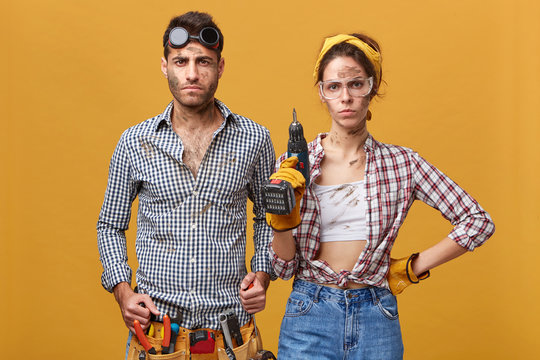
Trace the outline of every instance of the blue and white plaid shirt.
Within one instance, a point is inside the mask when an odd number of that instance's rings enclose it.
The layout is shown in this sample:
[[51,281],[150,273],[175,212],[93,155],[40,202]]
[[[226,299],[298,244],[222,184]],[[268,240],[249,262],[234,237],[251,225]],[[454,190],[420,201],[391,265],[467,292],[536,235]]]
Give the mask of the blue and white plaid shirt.
[[239,286],[247,272],[245,262],[246,226],[246,204],[248,196],[253,201],[255,254],[251,260],[251,270],[272,273],[267,249],[273,233],[266,223],[261,191],[261,186],[273,171],[275,155],[268,130],[249,119],[233,113],[217,99],[215,103],[225,120],[215,132],[195,178],[188,167],[182,162],[183,146],[182,141],[172,128],[170,119],[173,105],[169,104],[163,113],[126,130],[121,137],[111,160],[107,189],[97,225],[99,255],[103,266],[102,285],[110,292],[116,284],[123,281],[131,283],[131,270],[127,263],[125,231],[129,224],[132,202],[139,196],[136,249],[139,265],[136,276],[139,292],[149,294],[162,314],[168,313],[175,315],[179,307],[184,308],[182,327],[219,329],[218,313],[230,307],[236,311],[241,325],[250,320],[239,300]]

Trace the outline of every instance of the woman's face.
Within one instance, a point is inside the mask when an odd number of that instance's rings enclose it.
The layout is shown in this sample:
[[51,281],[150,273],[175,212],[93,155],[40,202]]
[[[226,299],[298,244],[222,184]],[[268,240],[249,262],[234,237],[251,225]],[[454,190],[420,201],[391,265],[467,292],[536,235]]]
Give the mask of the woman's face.
[[[365,126],[365,121],[367,112],[369,105],[369,95],[364,97],[352,97],[346,87],[342,86],[341,94],[335,99],[326,99],[321,93],[319,87],[319,94],[322,101],[327,104],[328,110],[335,124],[343,128],[356,130],[361,127]],[[368,76],[364,68],[351,57],[337,57],[329,62],[323,73],[323,81],[334,80],[343,81],[344,85],[349,80],[360,77],[367,78]]]

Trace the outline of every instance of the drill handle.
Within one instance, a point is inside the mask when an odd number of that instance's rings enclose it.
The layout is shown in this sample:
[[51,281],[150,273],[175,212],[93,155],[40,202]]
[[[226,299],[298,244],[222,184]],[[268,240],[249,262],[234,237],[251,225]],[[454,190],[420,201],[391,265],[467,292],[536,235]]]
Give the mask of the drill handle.
[[305,179],[305,183],[306,189],[309,185],[310,181],[310,168],[308,152],[306,150],[305,152],[297,153],[288,152],[287,157],[295,156],[298,158],[298,162],[295,167],[295,169],[302,173]]

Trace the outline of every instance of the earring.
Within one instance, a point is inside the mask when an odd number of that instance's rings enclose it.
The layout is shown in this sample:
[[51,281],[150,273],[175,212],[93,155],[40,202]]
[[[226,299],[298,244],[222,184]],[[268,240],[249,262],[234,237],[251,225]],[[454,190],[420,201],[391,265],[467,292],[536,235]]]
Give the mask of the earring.
[[372,117],[372,114],[370,110],[367,111],[366,120],[369,121],[370,121]]

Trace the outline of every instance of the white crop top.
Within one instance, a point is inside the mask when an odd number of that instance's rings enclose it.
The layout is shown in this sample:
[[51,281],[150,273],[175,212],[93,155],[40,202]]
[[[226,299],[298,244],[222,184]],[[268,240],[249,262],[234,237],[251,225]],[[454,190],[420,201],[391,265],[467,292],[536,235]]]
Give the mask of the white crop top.
[[365,188],[364,183],[364,179],[356,182],[336,185],[319,185],[313,182],[312,186],[320,204],[320,216],[321,220],[320,233],[320,242],[342,241],[367,240],[366,227]]

